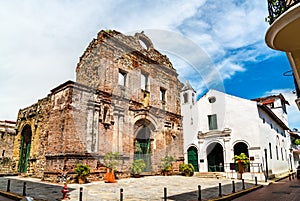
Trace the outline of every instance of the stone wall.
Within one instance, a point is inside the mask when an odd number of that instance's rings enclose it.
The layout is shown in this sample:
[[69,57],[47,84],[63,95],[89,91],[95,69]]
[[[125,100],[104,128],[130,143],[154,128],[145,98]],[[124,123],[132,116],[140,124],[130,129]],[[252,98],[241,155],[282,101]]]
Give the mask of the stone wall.
[[0,121],[0,173],[12,173],[15,166],[15,162],[12,158],[13,152],[13,147],[14,141],[16,134],[16,122],[12,121],[6,121],[8,120],[3,121]]
[[[103,175],[99,168],[104,166],[104,155],[109,152],[119,152],[121,156],[120,164],[117,168],[120,177],[129,175],[129,168],[135,157],[135,143],[139,140],[143,142],[144,138],[138,139],[138,135],[143,136],[142,129],[147,127],[149,133],[147,137],[149,148],[147,154],[149,151],[150,171],[157,172],[161,167],[161,158],[167,155],[174,156],[181,164],[183,157],[183,147],[182,118],[180,114],[180,100],[179,92],[182,86],[177,77],[177,73],[167,57],[155,50],[150,39],[142,33],[138,33],[134,36],[127,36],[115,31],[101,31],[96,39],[92,41],[80,59],[76,71],[77,75],[76,82],[68,81],[53,89],[49,95],[35,104],[19,111],[17,126],[18,135],[15,140],[13,156],[17,163],[17,168],[20,158],[20,149],[25,128],[29,128],[32,134],[27,173],[52,181],[66,168],[72,173],[76,164],[81,163],[87,164],[91,167],[93,180],[98,176],[100,180]],[[120,72],[126,74],[125,86],[119,84]],[[142,73],[147,76],[148,81],[143,90],[141,85]],[[142,47],[139,41],[145,43],[146,49]]]

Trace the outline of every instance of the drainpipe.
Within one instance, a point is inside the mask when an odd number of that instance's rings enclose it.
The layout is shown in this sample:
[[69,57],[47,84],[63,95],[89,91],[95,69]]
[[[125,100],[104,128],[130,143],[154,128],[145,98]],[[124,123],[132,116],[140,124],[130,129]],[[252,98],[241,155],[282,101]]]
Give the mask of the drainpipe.
[[268,174],[268,167],[267,154],[267,149],[266,148],[264,149],[265,155],[266,168],[265,181],[266,183],[269,175]]

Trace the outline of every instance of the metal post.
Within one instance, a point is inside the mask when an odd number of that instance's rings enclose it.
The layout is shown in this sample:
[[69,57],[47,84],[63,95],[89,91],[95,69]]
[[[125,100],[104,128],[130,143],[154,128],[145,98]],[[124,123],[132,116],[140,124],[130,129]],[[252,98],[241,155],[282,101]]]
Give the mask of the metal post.
[[255,175],[255,184],[257,187],[257,177]]
[[123,188],[121,188],[120,191],[120,201],[123,201]]
[[291,171],[293,171],[292,162],[292,156],[293,155],[289,154],[290,161]]
[[235,183],[236,182],[232,181],[232,193],[235,193]]
[[83,187],[80,187],[79,196],[79,201],[82,201],[83,193]]
[[10,192],[10,179],[8,179],[7,188],[7,192]]
[[266,183],[269,175],[268,174],[268,167],[267,154],[267,150],[265,147],[264,152],[265,150],[265,154],[266,168],[265,181]]
[[244,179],[242,179],[242,189],[245,190],[245,186]]
[[167,189],[168,188],[164,187],[164,201],[167,201]]
[[291,182],[291,174],[289,172],[289,179]]
[[219,185],[219,197],[222,197],[222,187],[220,182]]
[[26,196],[26,182],[24,182],[23,185],[23,191],[22,195],[25,196]]
[[198,185],[198,201],[201,201],[201,187],[202,186]]

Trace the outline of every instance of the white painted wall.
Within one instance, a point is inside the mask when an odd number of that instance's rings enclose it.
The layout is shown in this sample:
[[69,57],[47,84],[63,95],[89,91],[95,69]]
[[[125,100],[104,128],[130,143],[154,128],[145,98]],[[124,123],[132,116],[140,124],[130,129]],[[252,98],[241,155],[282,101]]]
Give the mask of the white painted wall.
[[[199,172],[208,172],[207,163],[207,155],[206,150],[209,144],[213,142],[217,142],[221,144],[224,150],[224,163],[232,163],[234,154],[234,145],[239,142],[243,142],[248,145],[249,156],[255,157],[253,163],[263,164],[263,168],[265,168],[265,154],[264,149],[267,149],[269,172],[273,174],[279,174],[288,171],[290,166],[289,159],[289,149],[290,141],[289,134],[282,129],[270,116],[257,106],[257,102],[233,96],[214,90],[209,90],[195,105],[189,104],[182,104],[183,125],[184,137],[184,148],[185,154],[190,146],[194,145],[199,149],[198,156],[199,160],[204,158],[204,163],[199,163]],[[218,132],[228,129],[232,130],[230,136],[226,137],[221,136],[208,137],[202,140],[198,140],[197,136],[199,131],[203,133],[209,132],[208,120],[208,116],[213,114],[217,114]],[[212,104],[207,100],[211,97],[215,97],[216,101]],[[270,159],[269,142],[272,146],[272,159]],[[277,160],[276,153],[276,145],[278,148],[279,160]],[[281,148],[283,151],[283,161],[281,154]],[[255,172],[262,171],[257,169],[256,167]],[[191,124],[191,118],[193,118],[193,124]],[[265,123],[263,123],[263,118],[265,119]],[[224,171],[230,171],[229,168]],[[187,162],[187,155],[185,155],[186,159]]]

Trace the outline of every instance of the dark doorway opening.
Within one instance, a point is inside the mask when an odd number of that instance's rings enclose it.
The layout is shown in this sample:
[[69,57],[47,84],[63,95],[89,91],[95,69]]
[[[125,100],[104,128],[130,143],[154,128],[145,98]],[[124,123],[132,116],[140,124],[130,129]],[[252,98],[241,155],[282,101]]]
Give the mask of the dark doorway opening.
[[151,149],[151,133],[154,128],[153,124],[151,124],[151,122],[147,120],[140,120],[134,125],[137,127],[137,131],[136,138],[134,142],[134,160],[139,159],[143,159],[146,164],[146,166],[143,171],[145,172],[149,172],[152,170],[151,161],[152,152]]
[[20,154],[20,159],[18,167],[18,172],[24,173],[22,172],[27,172],[28,165],[28,161],[30,154],[31,141],[32,135],[31,127],[29,125],[25,125],[22,131],[21,136]]
[[[249,159],[248,145],[243,142],[239,142],[235,144],[234,147],[234,155],[241,155],[239,154],[244,153]],[[245,171],[248,172],[250,171],[249,165],[248,167],[245,167]],[[237,171],[237,166],[236,169]]]
[[210,172],[224,172],[224,163],[223,148],[221,144],[217,143],[211,143],[207,148],[207,152],[208,170]]

